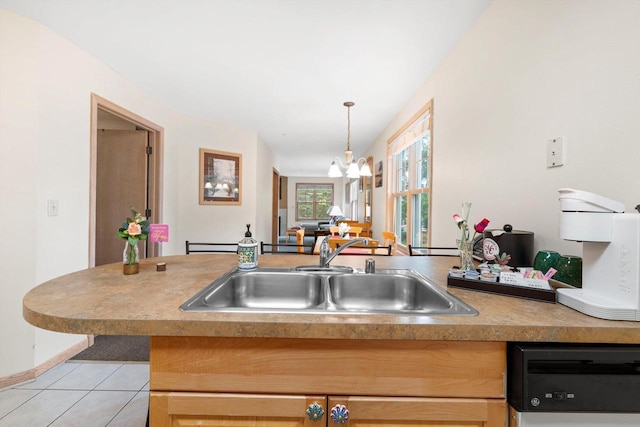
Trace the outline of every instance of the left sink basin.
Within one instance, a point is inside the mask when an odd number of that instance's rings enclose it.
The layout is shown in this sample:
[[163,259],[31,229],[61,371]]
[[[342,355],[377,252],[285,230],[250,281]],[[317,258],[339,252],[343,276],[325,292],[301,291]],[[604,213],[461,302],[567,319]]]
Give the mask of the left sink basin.
[[325,294],[321,277],[317,275],[278,269],[260,269],[246,272],[233,271],[224,275],[183,304],[180,308],[185,311],[237,311],[244,312],[248,309],[255,311],[289,312],[299,310],[311,310],[321,307],[325,302]]

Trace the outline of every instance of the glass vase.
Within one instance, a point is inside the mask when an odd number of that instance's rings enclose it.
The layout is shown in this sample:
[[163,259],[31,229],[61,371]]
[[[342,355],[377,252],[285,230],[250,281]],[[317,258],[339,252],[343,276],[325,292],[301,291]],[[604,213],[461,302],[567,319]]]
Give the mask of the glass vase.
[[123,271],[125,275],[133,274],[137,274],[139,271],[139,252],[137,243],[132,245],[128,240],[125,243],[123,254]]
[[469,240],[462,241],[457,239],[457,245],[460,252],[459,254],[460,258],[460,270],[475,270],[475,266],[473,260],[473,242]]

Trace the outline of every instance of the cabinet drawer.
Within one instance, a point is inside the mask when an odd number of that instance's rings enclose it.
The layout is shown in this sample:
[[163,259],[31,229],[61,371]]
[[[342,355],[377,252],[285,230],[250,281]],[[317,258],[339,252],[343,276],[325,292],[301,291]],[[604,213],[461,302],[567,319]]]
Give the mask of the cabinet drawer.
[[416,341],[337,340],[268,339],[190,337],[151,337],[151,389],[159,391],[188,391],[315,394],[445,397],[472,397],[503,398],[506,363],[506,345],[500,342]]

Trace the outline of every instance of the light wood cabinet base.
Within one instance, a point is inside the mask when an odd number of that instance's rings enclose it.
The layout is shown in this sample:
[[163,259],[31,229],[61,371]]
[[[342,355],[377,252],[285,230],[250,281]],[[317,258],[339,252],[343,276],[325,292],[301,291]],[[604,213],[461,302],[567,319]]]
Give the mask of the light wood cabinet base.
[[[505,398],[506,344],[501,342],[330,340],[186,337],[152,337],[150,367],[150,401],[151,427],[196,426],[255,427],[310,427],[337,426],[330,417],[331,408],[337,404],[346,405],[350,415],[345,427],[439,426],[454,427],[505,427],[507,418]],[[306,417],[306,409],[316,401],[324,407],[324,416],[315,422]]]

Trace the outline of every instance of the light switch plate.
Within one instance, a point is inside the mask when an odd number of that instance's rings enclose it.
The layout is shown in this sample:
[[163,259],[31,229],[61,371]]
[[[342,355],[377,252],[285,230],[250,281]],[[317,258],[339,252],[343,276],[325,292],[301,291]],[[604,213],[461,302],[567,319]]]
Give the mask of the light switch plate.
[[48,216],[58,216],[59,210],[59,201],[57,200],[48,200],[47,203],[48,212]]
[[549,168],[562,166],[564,163],[564,137],[557,137],[547,141],[547,167]]

